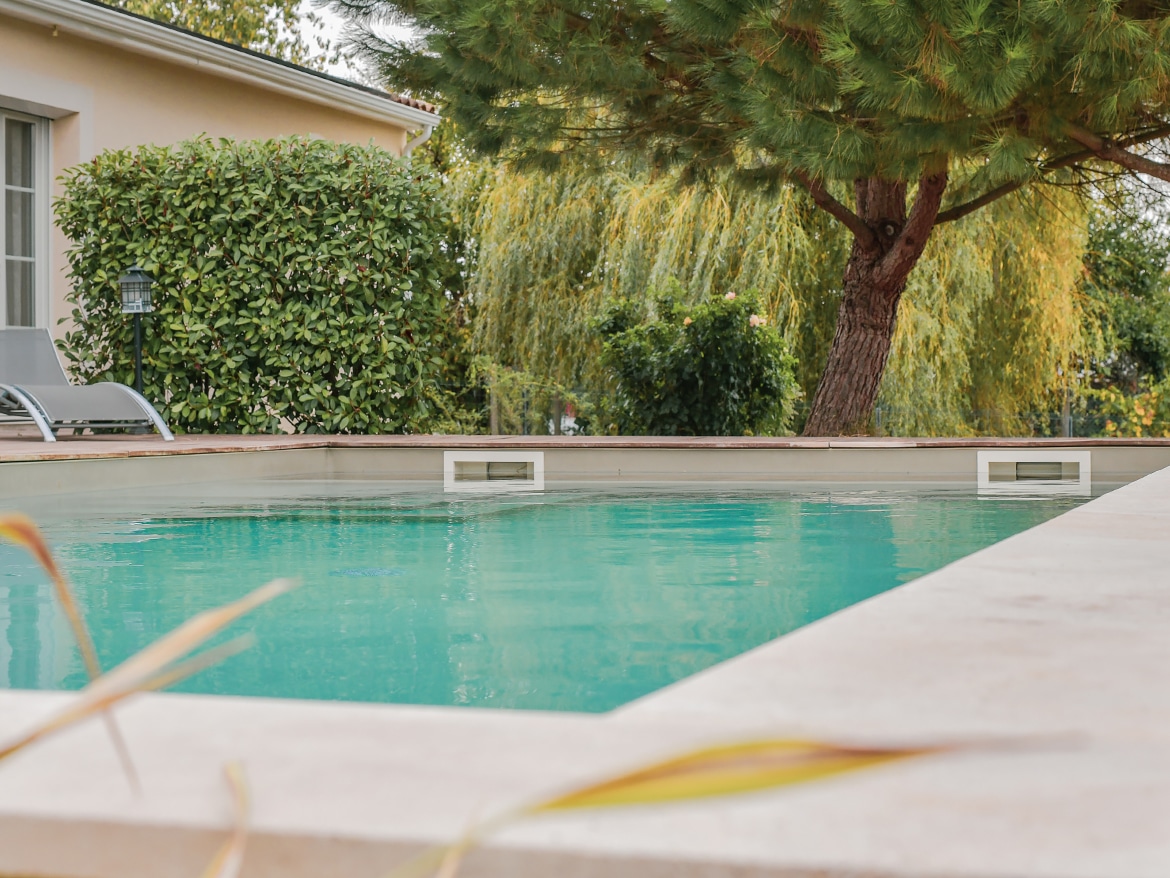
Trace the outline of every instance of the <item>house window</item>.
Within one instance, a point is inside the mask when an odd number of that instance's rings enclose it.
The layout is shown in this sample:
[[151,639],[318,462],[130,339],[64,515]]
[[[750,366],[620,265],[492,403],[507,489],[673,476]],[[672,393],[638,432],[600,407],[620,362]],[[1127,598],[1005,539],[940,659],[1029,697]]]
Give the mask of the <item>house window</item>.
[[0,168],[3,180],[3,194],[0,200],[0,239],[3,243],[3,267],[0,273],[0,326],[35,326],[45,321],[43,300],[47,292],[43,289],[47,278],[47,185],[44,179],[46,127],[42,119],[0,112]]

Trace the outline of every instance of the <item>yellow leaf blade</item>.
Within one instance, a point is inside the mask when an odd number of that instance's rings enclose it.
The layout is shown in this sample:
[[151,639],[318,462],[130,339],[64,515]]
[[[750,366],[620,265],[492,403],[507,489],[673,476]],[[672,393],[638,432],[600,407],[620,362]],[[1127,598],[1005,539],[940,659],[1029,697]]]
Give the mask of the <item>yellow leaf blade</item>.
[[167,668],[134,687],[113,691],[95,692],[92,686],[86,688],[62,710],[52,715],[19,738],[0,747],[0,761],[37,741],[95,714],[108,710],[124,699],[137,693],[160,689],[186,678],[240,651],[251,643],[248,638],[242,637],[206,651],[195,657]]
[[430,848],[390,871],[385,878],[426,878],[434,875],[456,848],[457,844]]
[[182,662],[178,660],[245,613],[295,587],[293,580],[274,580],[232,603],[198,615],[137,653],[83,689],[76,699],[18,739],[0,747],[0,760],[53,733],[103,710],[136,693],[170,685],[239,650],[241,641],[233,641]]
[[293,589],[297,582],[287,579],[276,579],[232,603],[196,615],[166,635],[150,644],[96,681],[89,688],[102,693],[137,688],[243,615],[270,600]]
[[490,822],[471,826],[465,831],[458,841],[452,844],[433,847],[425,850],[415,857],[393,870],[386,878],[423,878],[427,876],[434,878],[454,878],[465,856],[480,843],[483,838],[521,815],[513,812],[501,816]]
[[225,766],[225,775],[232,793],[235,817],[232,834],[221,848],[203,873],[201,878],[236,878],[241,868],[249,830],[250,812],[250,798],[241,763],[234,762]]
[[804,783],[915,756],[938,752],[938,748],[891,749],[855,748],[802,740],[776,739],[708,748],[690,753],[553,798],[530,809],[532,813],[599,807],[649,804],[735,794]]
[[[15,513],[0,515],[0,538],[7,539],[29,551],[46,571],[54,585],[57,599],[67,618],[80,651],[90,680],[95,680],[101,676],[101,667],[92,638],[69,584],[58,566],[52,553],[36,524],[25,516]],[[112,716],[106,716],[105,722],[113,744],[132,788],[137,792],[140,786],[135,768],[120,730]]]
[[49,575],[53,583],[57,598],[66,615],[82,655],[89,676],[92,681],[101,675],[101,670],[91,636],[81,614],[69,584],[60,570],[48,546],[35,523],[25,516],[13,513],[0,516],[0,536],[24,548],[32,554]]
[[523,809],[506,812],[466,833],[458,843],[429,849],[392,872],[388,878],[451,878],[466,854],[486,836],[524,816],[586,808],[651,804],[735,794],[805,783],[898,760],[955,749],[943,746],[911,748],[862,748],[794,739],[769,739],[707,748],[689,753],[598,783],[592,784]]

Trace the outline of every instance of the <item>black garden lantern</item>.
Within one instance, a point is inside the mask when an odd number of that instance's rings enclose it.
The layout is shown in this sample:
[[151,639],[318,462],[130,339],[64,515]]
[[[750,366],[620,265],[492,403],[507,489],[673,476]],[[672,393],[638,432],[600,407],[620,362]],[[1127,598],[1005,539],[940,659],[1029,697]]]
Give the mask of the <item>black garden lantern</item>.
[[135,342],[135,388],[138,393],[143,393],[141,339],[141,314],[153,312],[151,292],[154,280],[137,265],[132,265],[118,280],[121,295],[122,313],[134,314]]

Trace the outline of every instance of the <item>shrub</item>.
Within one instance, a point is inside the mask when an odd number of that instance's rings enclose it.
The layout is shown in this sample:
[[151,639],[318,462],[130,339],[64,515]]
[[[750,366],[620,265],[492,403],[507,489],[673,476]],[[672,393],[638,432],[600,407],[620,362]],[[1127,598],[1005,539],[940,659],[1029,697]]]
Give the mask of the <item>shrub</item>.
[[306,139],[215,143],[203,138],[173,146],[106,152],[64,176],[64,195],[56,205],[58,222],[68,238],[74,328],[66,334],[62,350],[80,379],[130,382],[133,372],[133,323],[121,313],[117,278],[133,262],[155,276],[155,311],[144,323],[144,387],[173,428],[189,432],[274,432],[288,426],[299,432],[402,432],[428,429],[441,405],[442,350],[450,334],[441,278],[443,213],[435,182],[415,177],[408,166],[382,149]]
[[631,300],[616,300],[598,325],[603,339],[602,363],[615,387],[612,403],[618,429],[623,433],[662,435],[740,435],[752,433],[779,434],[787,429],[799,391],[794,377],[795,361],[778,331],[759,316],[763,312],[756,294],[728,294],[698,305],[685,306],[669,295],[655,298],[651,314],[643,314]]
[[1128,394],[1114,386],[1085,392],[1093,407],[1096,418],[1104,420],[1102,433],[1107,436],[1122,438],[1170,438],[1170,379],[1155,383],[1143,383],[1135,393]]

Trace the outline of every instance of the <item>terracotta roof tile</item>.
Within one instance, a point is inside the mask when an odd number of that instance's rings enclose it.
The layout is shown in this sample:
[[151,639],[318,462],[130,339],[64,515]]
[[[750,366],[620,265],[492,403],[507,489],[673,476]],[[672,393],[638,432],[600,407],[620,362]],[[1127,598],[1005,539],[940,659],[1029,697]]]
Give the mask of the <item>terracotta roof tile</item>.
[[431,113],[437,113],[437,106],[421,100],[387,92],[386,95],[393,100],[410,107]]

